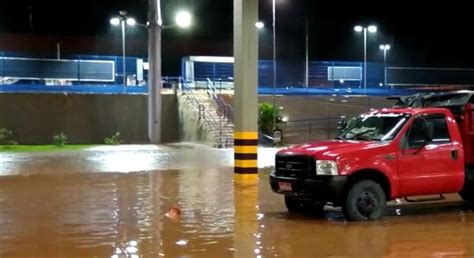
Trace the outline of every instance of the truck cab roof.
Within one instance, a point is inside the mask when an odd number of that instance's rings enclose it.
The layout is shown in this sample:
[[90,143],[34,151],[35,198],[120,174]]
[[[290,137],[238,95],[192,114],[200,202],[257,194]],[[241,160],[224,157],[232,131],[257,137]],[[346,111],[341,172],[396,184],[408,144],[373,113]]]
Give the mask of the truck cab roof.
[[370,113],[394,114],[402,114],[417,115],[421,113],[441,113],[446,114],[450,113],[448,109],[444,108],[435,107],[421,108],[415,108],[407,107],[401,108],[395,107],[393,108],[386,108],[374,110],[373,109]]

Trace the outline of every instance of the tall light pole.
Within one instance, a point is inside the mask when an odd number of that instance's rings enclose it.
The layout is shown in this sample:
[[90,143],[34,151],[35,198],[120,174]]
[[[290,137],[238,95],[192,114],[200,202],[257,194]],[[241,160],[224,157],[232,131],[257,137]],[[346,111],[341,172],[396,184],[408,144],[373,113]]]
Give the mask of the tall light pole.
[[[175,26],[163,26],[160,0],[149,0],[149,9],[148,17],[149,21],[148,30],[149,35],[148,48],[148,59],[149,63],[148,80],[148,86],[149,90],[148,99],[148,134],[150,143],[155,144],[161,143],[161,90],[162,86],[161,51],[161,30],[167,28]],[[176,26],[183,28],[189,27],[192,21],[192,17],[190,13],[185,11],[179,11],[175,17]]]
[[390,50],[391,46],[388,44],[382,44],[378,47],[383,51],[384,59],[384,85],[386,88],[387,84],[387,80],[386,67],[387,51]]
[[368,93],[367,92],[367,39],[368,33],[376,33],[377,31],[377,27],[373,25],[367,26],[369,27],[365,27],[358,25],[354,27],[354,30],[357,32],[363,32],[364,44],[364,74],[363,78],[364,82],[364,94]]
[[273,131],[277,130],[276,129],[276,115],[275,108],[276,110],[275,95],[276,85],[277,81],[276,76],[277,71],[276,62],[276,0],[272,0],[272,20],[273,38],[272,36],[273,44],[273,92],[272,96],[273,114]]
[[306,88],[308,88],[309,84],[309,44],[308,25],[308,19],[309,18],[305,17],[305,81],[304,83]]
[[127,85],[126,68],[126,25],[133,26],[136,24],[136,20],[134,18],[130,17],[127,16],[127,11],[119,11],[119,15],[111,18],[110,23],[114,26],[116,26],[121,25],[122,35],[122,54],[123,62],[122,60],[123,78],[123,88],[125,92],[125,90]]

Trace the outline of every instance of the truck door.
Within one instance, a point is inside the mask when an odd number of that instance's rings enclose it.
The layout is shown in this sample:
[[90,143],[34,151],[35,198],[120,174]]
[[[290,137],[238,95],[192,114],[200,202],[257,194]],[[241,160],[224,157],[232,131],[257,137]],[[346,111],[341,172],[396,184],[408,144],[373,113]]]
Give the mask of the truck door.
[[[416,118],[411,128],[402,140],[399,160],[400,194],[404,196],[434,194],[453,192],[459,191],[459,183],[462,178],[464,173],[463,168],[462,150],[458,144],[454,144],[446,122],[446,118],[444,114],[435,114]],[[425,135],[421,126],[425,120],[429,129],[433,131],[433,138],[431,142],[425,143],[424,141]]]

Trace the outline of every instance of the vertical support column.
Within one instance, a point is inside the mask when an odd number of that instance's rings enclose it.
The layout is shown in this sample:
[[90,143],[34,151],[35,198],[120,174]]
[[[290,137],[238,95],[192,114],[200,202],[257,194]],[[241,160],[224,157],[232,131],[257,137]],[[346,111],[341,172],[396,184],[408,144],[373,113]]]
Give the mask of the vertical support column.
[[162,22],[160,10],[160,0],[149,0],[149,27],[148,58],[149,65],[148,76],[148,134],[150,143],[155,144],[159,144],[161,141],[161,87],[162,89],[161,80],[161,28]]
[[366,96],[367,90],[367,28],[364,28],[363,30],[364,36],[363,34],[364,40],[364,93]]
[[123,82],[123,91],[125,94],[127,85],[126,64],[126,37],[125,22],[126,24],[125,18],[122,18],[121,20],[122,38],[122,56]]
[[257,86],[258,80],[257,76],[258,70],[258,33],[255,24],[258,18],[258,0],[234,0],[234,85],[234,108],[235,112],[234,116],[235,130],[234,135],[235,167],[234,172],[241,178],[252,178],[256,180],[258,171],[257,160],[258,132],[258,99]]
[[309,42],[308,23],[308,19],[309,18],[305,17],[305,79],[305,87],[308,88],[309,84]]

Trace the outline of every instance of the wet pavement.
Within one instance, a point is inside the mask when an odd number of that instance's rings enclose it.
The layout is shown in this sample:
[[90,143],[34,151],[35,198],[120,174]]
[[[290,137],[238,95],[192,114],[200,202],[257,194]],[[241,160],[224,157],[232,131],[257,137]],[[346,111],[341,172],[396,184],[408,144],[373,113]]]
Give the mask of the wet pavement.
[[[448,201],[426,204],[394,204],[389,207],[385,219],[377,222],[349,223],[344,220],[339,210],[327,206],[325,217],[287,213],[281,196],[271,193],[267,178],[275,149],[263,149],[259,150],[261,171],[258,183],[234,183],[231,165],[233,155],[231,150],[218,150],[191,144],[180,145],[99,147],[88,150],[43,154],[0,154],[0,257],[254,257],[438,257],[474,256],[474,213],[454,195],[449,196]],[[169,208],[179,208],[180,216],[169,216]]]

